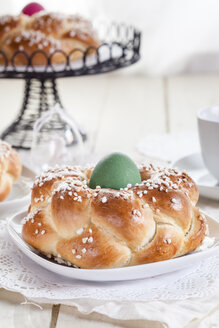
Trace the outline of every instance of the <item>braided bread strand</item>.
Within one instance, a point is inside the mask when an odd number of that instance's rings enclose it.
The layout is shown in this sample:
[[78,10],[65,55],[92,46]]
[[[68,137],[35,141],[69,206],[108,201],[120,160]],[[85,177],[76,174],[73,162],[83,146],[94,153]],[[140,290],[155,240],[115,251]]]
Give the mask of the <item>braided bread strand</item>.
[[[62,51],[68,55],[75,49],[80,49],[80,51],[75,51],[70,55],[70,61],[83,57],[85,51],[90,47],[97,48],[100,44],[100,43],[91,23],[91,22],[79,16],[64,15],[56,13],[51,13],[43,11],[30,16],[32,17],[21,14],[17,16],[6,15],[0,17],[0,49],[5,53],[8,58],[10,64],[15,51],[25,51],[29,58],[36,51],[43,51],[48,57],[52,55],[52,64],[62,63],[66,63],[66,57],[59,51]],[[45,56],[43,54],[37,53],[32,59],[31,65],[47,65]],[[27,65],[27,58],[21,53],[15,56],[14,61],[14,65]],[[0,63],[3,63],[4,59],[1,55],[0,59]],[[90,49],[90,53],[95,50]]]
[[183,255],[196,249],[202,242],[205,236],[206,226],[204,219],[195,205],[198,199],[198,189],[194,182],[185,172],[181,173],[173,169],[167,169],[155,168],[151,165],[139,167],[143,183],[133,186],[128,186],[122,190],[102,189],[98,186],[94,190],[87,187],[93,168],[82,169],[78,167],[71,167],[57,168],[46,172],[35,181],[32,192],[32,198],[28,216],[24,219],[23,232],[23,237],[26,242],[48,256],[53,256],[66,261],[70,265],[88,269],[109,268],[141,264],[165,260]]

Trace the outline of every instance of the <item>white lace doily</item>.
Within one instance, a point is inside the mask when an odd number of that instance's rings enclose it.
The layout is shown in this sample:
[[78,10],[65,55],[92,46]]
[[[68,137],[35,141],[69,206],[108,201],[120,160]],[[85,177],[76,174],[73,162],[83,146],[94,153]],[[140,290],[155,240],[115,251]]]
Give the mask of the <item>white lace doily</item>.
[[14,245],[7,232],[6,227],[6,222],[0,219],[0,287],[10,290],[19,292],[28,298],[54,300],[61,302],[67,299],[71,300],[85,298],[100,300],[115,301],[129,301],[170,300],[181,300],[193,297],[202,297],[207,296],[215,291],[219,286],[219,256],[210,258],[193,267],[166,275],[158,276],[153,278],[135,281],[112,283],[100,283],[82,282],[68,279],[52,273],[39,266],[30,260]]

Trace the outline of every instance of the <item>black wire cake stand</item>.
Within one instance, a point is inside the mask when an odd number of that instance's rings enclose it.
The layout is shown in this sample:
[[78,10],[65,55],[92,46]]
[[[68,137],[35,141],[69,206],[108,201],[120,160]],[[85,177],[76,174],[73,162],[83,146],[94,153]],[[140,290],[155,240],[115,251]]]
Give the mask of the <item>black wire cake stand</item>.
[[[35,121],[45,112],[57,103],[63,108],[57,88],[56,79],[62,77],[75,77],[85,75],[91,75],[109,72],[132,65],[140,59],[140,51],[141,33],[133,27],[122,24],[113,24],[107,25],[102,25],[102,40],[104,40],[98,48],[92,47],[88,48],[85,52],[79,49],[75,49],[67,55],[62,50],[56,50],[49,56],[42,50],[38,50],[34,52],[30,56],[23,50],[16,51],[13,55],[10,62],[5,53],[0,50],[0,58],[3,63],[0,67],[0,78],[17,79],[25,79],[25,84],[23,102],[19,113],[14,121],[1,134],[0,138],[11,144],[14,148],[27,150],[31,148],[33,128]],[[35,56],[43,56],[45,64],[40,66],[34,66],[33,63]],[[26,65],[17,67],[16,62],[17,56],[24,56]],[[63,60],[61,64],[54,64],[53,60],[58,52],[63,56]],[[76,51],[80,53],[80,59],[72,60],[72,57],[76,55]],[[80,130],[83,140],[86,140],[86,133]],[[60,122],[56,122],[60,129]]]

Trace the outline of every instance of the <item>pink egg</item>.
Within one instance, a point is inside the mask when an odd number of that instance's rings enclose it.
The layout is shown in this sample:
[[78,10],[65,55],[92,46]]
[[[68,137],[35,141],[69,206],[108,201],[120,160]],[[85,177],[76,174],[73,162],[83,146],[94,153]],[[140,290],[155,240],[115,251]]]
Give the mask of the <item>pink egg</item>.
[[34,2],[30,3],[23,8],[22,13],[26,15],[31,16],[36,13],[40,11],[44,10],[44,7],[38,3],[37,2]]

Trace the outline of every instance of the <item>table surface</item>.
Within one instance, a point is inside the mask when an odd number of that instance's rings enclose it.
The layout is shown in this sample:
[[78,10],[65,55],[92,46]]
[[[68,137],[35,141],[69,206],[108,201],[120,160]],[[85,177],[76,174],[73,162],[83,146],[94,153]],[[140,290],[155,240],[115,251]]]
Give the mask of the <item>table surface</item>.
[[[63,103],[68,112],[81,124],[88,133],[89,139],[86,146],[89,151],[97,153],[116,151],[124,151],[137,158],[143,158],[136,152],[136,143],[140,138],[150,134],[185,131],[193,131],[197,130],[196,119],[196,113],[199,108],[219,103],[219,77],[215,75],[195,75],[164,78],[149,78],[142,75],[134,75],[131,71],[123,73],[113,73],[97,76],[61,79],[58,82]],[[42,305],[42,308],[27,303],[23,296],[19,294],[0,289],[0,328],[21,327],[54,327],[60,328],[77,327],[137,327],[145,327],[145,322],[141,321],[136,322],[113,320],[98,314],[84,315],[78,312],[75,308],[61,305]],[[23,91],[23,82],[12,80],[0,80],[1,98],[1,111],[0,130],[4,129],[13,119],[21,103]],[[208,205],[216,214],[218,205],[215,201],[202,199],[199,206]],[[198,328],[202,321],[197,319],[186,327]],[[219,314],[218,306],[209,316]]]

